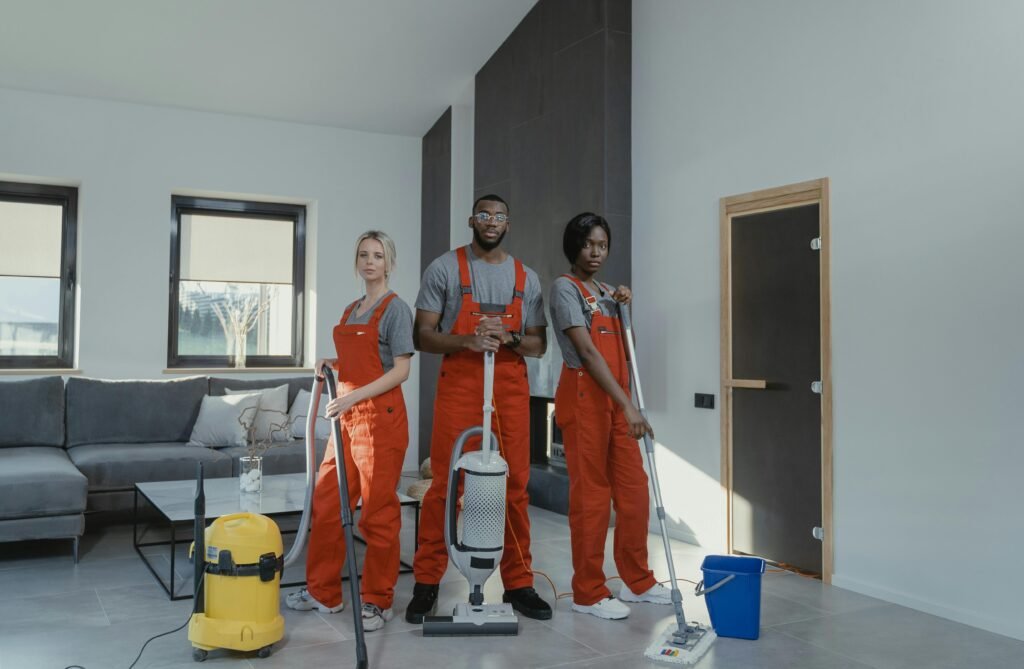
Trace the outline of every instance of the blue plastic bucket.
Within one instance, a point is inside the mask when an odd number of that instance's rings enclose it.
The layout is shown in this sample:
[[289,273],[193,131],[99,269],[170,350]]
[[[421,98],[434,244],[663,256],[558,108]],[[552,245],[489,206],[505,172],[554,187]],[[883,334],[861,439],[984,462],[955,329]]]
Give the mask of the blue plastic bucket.
[[741,556],[708,555],[702,563],[703,581],[697,588],[697,594],[705,597],[712,626],[718,636],[755,640],[759,637],[761,588],[761,579],[765,569],[765,562],[762,558]]

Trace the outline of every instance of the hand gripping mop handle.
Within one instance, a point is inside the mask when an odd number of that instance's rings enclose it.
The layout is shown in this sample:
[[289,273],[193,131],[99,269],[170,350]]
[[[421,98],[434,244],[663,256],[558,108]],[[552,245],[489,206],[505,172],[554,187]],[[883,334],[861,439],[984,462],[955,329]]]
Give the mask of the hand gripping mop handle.
[[[678,587],[670,543],[668,538],[664,507],[655,462],[654,444],[650,434],[645,432],[643,439],[650,472],[650,479],[655,498],[656,509],[665,551],[671,584],[671,596],[680,630],[687,626],[682,606],[682,597]],[[646,420],[647,415],[638,371],[629,305],[619,304],[630,373],[639,411]]]
[[306,482],[303,510],[296,533],[296,537],[291,547],[284,558],[284,567],[289,567],[302,555],[308,535],[312,512],[312,504],[318,467],[316,452],[316,441],[315,426],[319,411],[324,382],[324,377],[315,369],[314,374],[314,381],[308,410],[305,434],[306,460],[305,476]]
[[[340,512],[346,549],[346,568],[350,589],[350,606],[352,611],[356,637],[357,667],[364,669],[368,667],[367,651],[362,620],[362,607],[360,595],[360,582],[356,557],[352,515],[348,486],[341,426],[341,415],[330,422],[335,450],[337,481],[341,505]],[[329,365],[324,364],[320,371],[326,382],[328,398],[333,401],[337,395],[334,375]]]

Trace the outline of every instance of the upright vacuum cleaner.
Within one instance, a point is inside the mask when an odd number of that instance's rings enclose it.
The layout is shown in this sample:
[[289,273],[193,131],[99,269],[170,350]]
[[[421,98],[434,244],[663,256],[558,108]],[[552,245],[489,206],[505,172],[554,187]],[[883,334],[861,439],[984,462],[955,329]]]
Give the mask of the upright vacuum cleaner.
[[[446,505],[445,540],[451,561],[470,584],[469,602],[457,604],[451,616],[426,616],[423,623],[423,636],[512,636],[518,634],[518,620],[510,604],[484,604],[483,586],[500,563],[504,548],[507,464],[498,451],[497,440],[491,429],[493,406],[494,352],[485,352],[483,412],[483,425],[467,428],[458,438],[452,451]],[[458,534],[458,489],[461,471],[465,476],[462,510],[462,535]],[[468,439],[481,436],[481,450],[462,454],[463,449]]]
[[[644,434],[644,445],[650,472],[650,479],[671,582],[671,595],[676,621],[667,627],[660,637],[645,650],[645,658],[675,664],[692,664],[698,661],[711,645],[717,636],[713,630],[695,623],[687,623],[683,610],[681,593],[678,587],[671,548],[666,527],[666,518],[655,461],[654,442],[649,434]],[[631,378],[638,408],[643,416],[647,417],[638,370],[629,307],[623,303],[620,308]]]

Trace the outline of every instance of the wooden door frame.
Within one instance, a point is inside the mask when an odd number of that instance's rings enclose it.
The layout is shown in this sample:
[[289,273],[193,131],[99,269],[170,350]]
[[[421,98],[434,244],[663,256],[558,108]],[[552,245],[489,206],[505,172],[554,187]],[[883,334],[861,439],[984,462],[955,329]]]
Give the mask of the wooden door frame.
[[800,183],[722,198],[720,203],[721,309],[721,439],[722,485],[726,500],[726,541],[729,553],[733,551],[732,493],[733,489],[732,392],[735,387],[764,388],[763,380],[733,380],[732,368],[731,249],[731,221],[733,217],[818,203],[821,247],[819,251],[820,275],[821,383],[821,440],[822,526],[824,533],[822,545],[822,578],[825,583],[831,583],[834,557],[833,492],[833,406],[831,362],[830,268],[829,189],[828,177]]

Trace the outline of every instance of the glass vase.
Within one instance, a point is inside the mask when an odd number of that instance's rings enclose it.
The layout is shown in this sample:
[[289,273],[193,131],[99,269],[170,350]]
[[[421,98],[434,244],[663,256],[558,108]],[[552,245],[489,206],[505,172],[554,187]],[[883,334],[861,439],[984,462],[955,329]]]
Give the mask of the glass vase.
[[239,479],[240,491],[244,493],[259,493],[262,489],[262,456],[242,456],[239,461],[240,463],[240,477]]
[[246,333],[236,333],[234,337],[234,368],[245,368],[246,364],[246,338],[247,340]]

